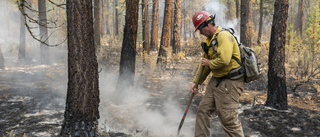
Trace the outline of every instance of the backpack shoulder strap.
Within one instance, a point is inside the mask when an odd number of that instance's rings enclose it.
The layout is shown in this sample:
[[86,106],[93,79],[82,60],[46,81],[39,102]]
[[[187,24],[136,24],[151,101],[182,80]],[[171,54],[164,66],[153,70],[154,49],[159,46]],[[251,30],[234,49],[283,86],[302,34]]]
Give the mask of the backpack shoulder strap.
[[[215,42],[215,44],[219,44],[218,43],[217,39],[220,32],[223,31],[228,31],[231,35],[232,33],[233,38],[234,37],[238,44],[238,45],[240,49],[241,43],[238,43],[240,42],[236,39],[238,38],[234,36],[234,29],[232,28],[227,28],[229,29],[223,28],[217,32],[214,40]],[[241,64],[240,59],[239,61],[236,57],[232,56],[232,60],[233,58],[240,66]]]
[[218,43],[217,39],[220,32],[223,31],[228,31],[231,35],[232,33],[232,35],[236,40],[238,44],[239,47],[240,45],[240,44],[237,39],[238,38],[234,36],[234,34],[235,32],[233,28],[227,28],[229,29],[223,28],[217,32],[214,40],[216,45],[217,43],[218,45]]

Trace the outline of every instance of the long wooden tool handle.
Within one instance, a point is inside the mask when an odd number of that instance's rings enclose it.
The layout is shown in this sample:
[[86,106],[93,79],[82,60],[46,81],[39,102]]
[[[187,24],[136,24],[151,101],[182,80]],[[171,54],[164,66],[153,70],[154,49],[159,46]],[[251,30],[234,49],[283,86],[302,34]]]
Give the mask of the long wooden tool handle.
[[[189,100],[188,105],[186,109],[179,125],[177,136],[179,135],[181,129],[183,124],[189,108],[193,98],[195,94],[195,93],[192,92],[191,96]],[[201,65],[200,66],[200,72],[197,78],[196,84],[195,87],[198,88],[198,86],[200,79],[201,78],[204,67]]]

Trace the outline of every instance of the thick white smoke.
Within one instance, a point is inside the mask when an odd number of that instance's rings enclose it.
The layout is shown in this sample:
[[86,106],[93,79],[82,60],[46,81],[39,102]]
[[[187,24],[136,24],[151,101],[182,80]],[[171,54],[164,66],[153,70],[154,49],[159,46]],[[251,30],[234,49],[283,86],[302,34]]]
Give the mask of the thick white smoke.
[[[107,129],[105,130],[118,131],[129,133],[135,133],[142,130],[145,134],[147,132],[149,135],[157,137],[164,137],[175,136],[177,133],[178,127],[183,114],[183,110],[179,106],[179,102],[175,99],[169,97],[165,99],[164,103],[158,104],[151,104],[149,100],[153,99],[149,93],[149,92],[142,88],[132,88],[132,90],[124,91],[116,91],[114,85],[118,84],[117,83],[117,74],[100,74],[100,96],[101,100],[100,105],[100,128],[106,121]],[[185,135],[185,137],[193,137],[193,128],[194,122],[189,122],[194,120],[190,114],[186,119],[185,124],[180,133]],[[156,105],[161,106],[161,109],[150,109],[150,105]],[[114,98],[118,98],[122,96],[121,102],[116,102],[120,100],[114,100]]]

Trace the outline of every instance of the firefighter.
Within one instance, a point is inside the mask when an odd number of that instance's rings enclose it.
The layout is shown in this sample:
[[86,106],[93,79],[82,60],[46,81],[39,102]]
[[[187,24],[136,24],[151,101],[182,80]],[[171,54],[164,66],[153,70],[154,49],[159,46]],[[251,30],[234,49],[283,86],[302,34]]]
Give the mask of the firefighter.
[[[198,108],[196,116],[195,129],[195,137],[210,137],[210,125],[213,111],[215,111],[227,136],[232,137],[242,137],[244,136],[241,123],[238,118],[238,113],[239,97],[243,91],[244,83],[243,73],[240,71],[241,67],[236,60],[237,59],[241,61],[240,57],[240,53],[237,41],[231,33],[227,31],[222,31],[221,27],[215,25],[215,16],[213,16],[204,11],[200,11],[195,13],[192,19],[195,29],[195,33],[198,29],[201,34],[206,37],[205,42],[201,43],[204,53],[200,64],[204,67],[202,75],[198,84],[202,84],[211,71],[212,73],[212,77],[206,88],[205,95],[203,96]],[[195,95],[198,89],[196,87],[196,81],[201,69],[199,68],[193,80],[191,87],[192,91]],[[216,35],[218,32],[218,38]]]

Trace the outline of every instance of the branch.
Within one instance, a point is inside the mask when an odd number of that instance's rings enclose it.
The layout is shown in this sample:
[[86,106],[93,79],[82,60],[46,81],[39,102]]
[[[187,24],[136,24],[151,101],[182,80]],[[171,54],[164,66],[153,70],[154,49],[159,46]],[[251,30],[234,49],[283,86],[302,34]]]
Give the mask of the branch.
[[[28,24],[27,22],[27,18],[25,17],[27,17],[32,20],[36,22],[40,25],[37,20],[35,20],[28,16],[24,11],[23,7],[23,3],[22,3],[18,0],[17,0],[18,6],[20,11],[24,17],[25,25],[28,31],[32,38],[41,43],[47,46],[51,47],[55,47],[60,45],[66,41],[67,39],[67,38],[60,43],[59,44],[51,45],[46,43],[46,42],[49,38],[54,32],[53,32],[46,38],[45,42],[40,39],[36,38],[36,35],[35,37],[31,30],[31,28]],[[42,39],[42,36],[41,37]]]
[[55,5],[60,8],[65,9],[65,7],[62,7],[66,5],[65,2],[65,1],[61,4],[57,4],[51,1],[51,0],[47,0],[52,4]]

